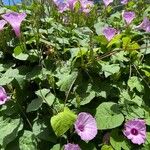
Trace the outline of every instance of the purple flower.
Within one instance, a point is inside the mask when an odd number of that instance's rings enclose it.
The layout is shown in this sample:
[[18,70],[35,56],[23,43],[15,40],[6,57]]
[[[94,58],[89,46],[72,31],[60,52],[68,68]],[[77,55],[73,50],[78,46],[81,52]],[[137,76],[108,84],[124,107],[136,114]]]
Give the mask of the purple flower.
[[106,7],[111,3],[114,1],[112,0],[103,0],[104,3]]
[[103,30],[103,34],[107,39],[109,41],[114,37],[117,32],[117,30],[113,28],[109,27],[108,27]]
[[0,31],[3,30],[4,27],[7,22],[6,21],[2,19],[1,21],[0,19]]
[[129,0],[121,0],[121,4],[127,4]]
[[137,28],[145,30],[146,32],[150,32],[150,20],[146,17],[145,17],[141,24],[138,26],[137,27]]
[[127,25],[128,25],[132,22],[135,17],[135,13],[131,11],[126,12],[124,11],[123,10],[122,16],[125,21],[126,21]]
[[55,4],[58,8],[59,12],[61,13],[67,10],[68,10],[68,5],[65,0],[53,0]]
[[22,22],[25,18],[26,17],[26,13],[22,13],[12,12],[8,12],[10,13],[3,14],[2,17],[4,19],[11,25],[17,37],[19,37],[21,33],[20,32],[20,27]]
[[9,95],[8,97],[6,91],[5,90],[1,85],[0,87],[0,105],[1,105],[5,104],[6,100],[7,102],[9,98],[10,99]]
[[[75,6],[78,1],[78,0],[53,0],[56,5],[58,8],[60,13],[64,12],[65,11],[69,10],[73,11]],[[80,10],[85,13],[89,13],[91,9],[94,5],[93,1],[85,0],[79,0],[81,6],[81,9]]]
[[144,143],[146,139],[146,126],[144,120],[138,119],[132,119],[134,120],[129,120],[129,121],[125,123],[125,128],[123,132],[126,137],[131,140],[134,144],[138,144],[139,145]]
[[76,121],[75,124],[75,129],[78,135],[80,136],[82,140],[87,141],[91,140],[96,136],[98,131],[95,118],[93,118],[93,116],[88,113],[82,112],[80,114],[79,113]]
[[64,150],[81,150],[78,144],[73,144],[69,143],[64,146]]
[[73,11],[75,6],[78,1],[79,0],[67,0],[68,5],[70,10],[72,10]]
[[81,11],[85,13],[89,13],[94,5],[93,1],[85,0],[80,0],[81,7]]
[[61,13],[68,10],[73,10],[77,1],[78,0],[53,0],[55,4],[58,8],[60,13]]

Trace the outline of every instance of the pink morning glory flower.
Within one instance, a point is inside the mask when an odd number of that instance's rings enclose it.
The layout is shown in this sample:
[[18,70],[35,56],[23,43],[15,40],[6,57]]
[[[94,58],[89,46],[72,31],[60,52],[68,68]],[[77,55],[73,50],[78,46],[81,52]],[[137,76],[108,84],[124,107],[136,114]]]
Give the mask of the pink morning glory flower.
[[135,17],[135,13],[131,11],[125,11],[127,12],[123,11],[122,16],[125,21],[127,24],[128,25],[132,22]]
[[124,5],[128,3],[129,0],[121,0],[121,4],[125,4]]
[[103,30],[103,34],[106,38],[109,42],[113,37],[114,37],[117,32],[117,30],[113,28],[109,27],[108,27]]
[[64,150],[81,150],[78,144],[73,144],[69,143],[64,146]]
[[11,97],[7,96],[7,94],[5,90],[1,85],[0,87],[0,105],[2,105],[6,103],[6,100],[7,102],[10,98]]
[[95,118],[93,118],[93,116],[88,113],[82,112],[80,114],[79,112],[77,119],[75,123],[75,130],[79,136],[80,136],[82,140],[87,141],[91,140],[96,136],[98,131]]
[[137,27],[137,28],[145,30],[146,32],[150,32],[150,20],[146,17],[145,17],[141,24],[138,26]]
[[8,12],[10,13],[3,14],[2,17],[4,19],[11,25],[17,37],[19,37],[21,33],[20,31],[20,27],[22,22],[25,18],[26,17],[26,13],[22,13],[12,12]]
[[7,22],[6,21],[2,19],[1,21],[0,19],[0,31],[3,30],[4,27]]
[[85,0],[80,0],[81,7],[81,11],[85,13],[89,13],[94,5],[93,1]]
[[103,0],[104,3],[106,7],[111,3],[114,1],[112,0]]
[[132,119],[134,120],[129,120],[129,121],[125,123],[125,127],[123,133],[123,134],[135,144],[138,144],[139,145],[144,143],[146,139],[146,126],[144,120],[138,119]]

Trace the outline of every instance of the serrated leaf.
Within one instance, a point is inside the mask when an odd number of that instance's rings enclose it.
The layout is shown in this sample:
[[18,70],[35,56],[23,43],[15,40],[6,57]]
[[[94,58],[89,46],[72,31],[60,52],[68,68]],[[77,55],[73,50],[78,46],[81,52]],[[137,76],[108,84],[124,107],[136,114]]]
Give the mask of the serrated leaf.
[[96,111],[96,115],[95,115],[97,123],[98,129],[111,129],[119,126],[123,123],[124,119],[124,117],[122,113],[120,112],[119,107],[116,103],[110,102],[105,102],[101,104],[97,107]]
[[20,150],[37,150],[38,149],[37,146],[37,141],[34,134],[30,131],[25,130],[23,134],[19,139],[19,144]]
[[63,135],[73,124],[75,121],[77,116],[70,110],[68,108],[64,108],[64,111],[59,113],[51,118],[51,125],[56,135],[59,136]]

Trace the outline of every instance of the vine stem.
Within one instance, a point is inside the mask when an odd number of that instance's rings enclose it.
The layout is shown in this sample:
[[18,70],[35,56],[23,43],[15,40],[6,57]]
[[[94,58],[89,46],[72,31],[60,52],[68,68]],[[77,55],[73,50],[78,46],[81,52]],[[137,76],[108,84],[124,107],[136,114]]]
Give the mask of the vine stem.
[[66,103],[68,99],[68,97],[72,88],[74,83],[75,83],[76,79],[77,78],[75,78],[70,86],[68,91],[67,92],[64,104],[64,108],[66,105]]
[[[124,49],[116,49],[118,50],[111,51],[107,53],[106,53],[103,55],[99,57],[96,58],[99,59],[100,59],[100,60],[108,57],[113,55],[114,54],[115,54],[121,51],[124,51]],[[138,49],[142,50],[140,49],[150,48],[150,46],[146,46],[148,47],[144,47],[135,49],[128,49],[128,51],[133,50],[140,50]]]
[[23,115],[26,119],[26,120],[28,123],[32,131],[32,125],[27,116],[24,112],[21,106],[17,100],[16,102]]

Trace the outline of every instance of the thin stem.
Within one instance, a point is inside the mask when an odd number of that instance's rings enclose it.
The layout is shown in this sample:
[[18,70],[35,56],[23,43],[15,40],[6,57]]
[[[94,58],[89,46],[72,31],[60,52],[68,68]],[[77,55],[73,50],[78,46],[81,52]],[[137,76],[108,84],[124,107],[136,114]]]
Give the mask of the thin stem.
[[129,78],[131,78],[132,72],[132,65],[130,63],[130,67]]
[[28,118],[24,112],[24,111],[18,101],[16,99],[16,102],[23,115],[28,123],[32,131],[32,125]]
[[[112,55],[118,53],[116,52],[124,51],[124,49],[120,49],[112,51],[111,51],[107,53],[106,53],[103,55],[99,57],[96,58],[100,60],[106,58]],[[132,49],[128,49],[128,51],[133,50],[140,50],[138,49],[142,50],[140,49],[150,48],[150,46],[145,47],[137,48]]]
[[66,103],[68,99],[69,95],[74,83],[75,83],[76,79],[77,78],[75,78],[70,86],[68,91],[67,92],[64,104],[64,108],[66,105]]
[[118,52],[122,51],[120,50],[118,51],[113,51],[106,53],[103,55],[99,57],[96,58],[99,60],[101,60],[110,56],[117,53]]

